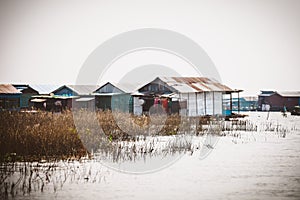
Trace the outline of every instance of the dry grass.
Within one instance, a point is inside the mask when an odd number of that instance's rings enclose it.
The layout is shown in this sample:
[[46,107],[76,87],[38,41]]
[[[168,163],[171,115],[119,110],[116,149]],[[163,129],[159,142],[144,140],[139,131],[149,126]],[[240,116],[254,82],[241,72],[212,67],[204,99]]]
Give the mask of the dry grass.
[[1,124],[0,129],[0,158],[1,160],[18,158],[17,159],[35,160],[57,158],[64,158],[72,156],[80,156],[85,154],[85,150],[79,138],[75,127],[73,123],[72,115],[69,111],[62,114],[55,114],[47,112],[28,113],[24,112],[0,112],[0,120]]
[[[124,113],[119,113],[107,111],[94,113],[86,111],[80,111],[73,115],[69,110],[62,113],[40,112],[0,112],[0,161],[11,161],[11,159],[24,160],[39,160],[44,159],[48,160],[52,158],[61,159],[86,155],[87,150],[100,148],[99,146],[115,140],[132,140],[135,136],[139,134],[138,129],[149,125],[149,117],[143,116],[139,117]],[[157,130],[153,130],[159,135],[169,135],[176,134],[180,120],[179,116],[170,116],[163,125],[163,129],[155,126]],[[120,122],[124,123],[122,127],[126,126],[126,130],[130,130],[130,133],[123,131],[115,121],[116,116]],[[133,123],[126,123],[130,117]],[[74,120],[74,116],[77,118],[75,127]]]
[[[134,141],[138,140],[140,136],[160,136],[190,134],[206,134],[210,126],[217,126],[219,131],[212,133],[222,135],[226,132],[237,131],[250,131],[257,132],[257,126],[248,120],[244,121],[236,120],[228,123],[221,119],[216,119],[208,117],[184,117],[177,115],[170,115],[164,119],[161,115],[154,118],[146,116],[134,116],[129,113],[113,112],[109,111],[97,112],[92,112],[81,110],[74,113],[67,111],[62,113],[40,112],[0,112],[0,161],[27,160],[25,161],[36,160],[67,159],[72,157],[78,158],[86,154],[92,150],[103,149],[111,149],[113,141]],[[272,131],[276,130],[272,124],[263,128]],[[156,120],[155,125],[151,120]]]

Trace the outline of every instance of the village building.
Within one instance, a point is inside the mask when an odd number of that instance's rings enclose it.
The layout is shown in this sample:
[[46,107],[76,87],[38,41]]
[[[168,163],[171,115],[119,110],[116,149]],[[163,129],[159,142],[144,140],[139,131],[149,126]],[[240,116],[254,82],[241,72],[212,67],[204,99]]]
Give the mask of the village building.
[[29,88],[30,87],[39,93],[36,95],[31,96],[30,101],[31,104],[33,104],[33,108],[36,109],[43,110],[47,110],[49,111],[53,108],[49,105],[53,104],[53,102],[51,102],[51,96],[54,96],[50,94],[55,90],[60,87],[58,86],[60,85],[50,84],[29,84]]
[[87,85],[64,85],[59,87],[52,85],[36,85],[32,87],[35,88],[40,92],[39,95],[33,96],[32,97],[31,101],[34,102],[34,107],[38,109],[50,111],[60,111],[64,109],[70,109],[74,108],[83,109],[81,108],[88,109],[94,109],[95,105],[94,96],[92,95],[93,91],[99,86]]
[[[252,111],[257,110],[258,97],[256,96],[246,96],[248,97],[232,98],[231,103],[232,101],[232,111],[239,111],[237,110],[244,111]],[[228,98],[223,100],[223,106],[229,110],[230,108],[230,98]]]
[[99,86],[95,85],[63,85],[57,89],[52,92],[53,94],[53,98],[60,99],[60,100],[55,102],[60,102],[63,108],[72,109],[82,109],[95,110],[95,97],[93,93]]
[[22,93],[16,89],[13,85],[9,84],[0,84],[0,110],[19,110],[20,108],[20,98]]
[[96,100],[96,108],[100,110],[109,110],[133,113],[137,115],[141,115],[142,113],[142,102],[138,98],[141,94],[134,92],[137,88],[137,84],[127,83],[116,83],[108,82],[96,90],[95,89],[94,93]]
[[262,111],[266,111],[270,110],[271,111],[283,111],[285,108],[288,112],[293,110],[295,106],[299,106],[300,104],[300,91],[288,91],[284,92],[272,91],[261,91],[261,94],[259,94],[258,99],[258,109]]
[[20,102],[20,108],[23,109],[29,109],[34,106],[33,102],[32,102],[29,100],[33,97],[32,96],[40,94],[37,91],[28,85],[24,84],[15,84],[13,85],[20,93],[21,91]]
[[[157,78],[137,90],[144,95],[140,98],[146,102],[143,105],[143,112],[147,113],[152,106],[159,103],[165,108],[168,113],[174,113],[178,112],[182,115],[191,116],[216,115],[231,115],[232,107],[232,93],[239,93],[243,90],[234,90],[214,80],[204,77],[157,77]],[[223,107],[223,96],[228,95],[230,96],[230,107],[227,112]]]
[[[214,80],[204,77],[158,77],[149,83],[143,85],[131,83],[116,83],[108,82],[100,87],[96,85],[64,85],[59,87],[56,85],[15,85],[17,89],[13,87],[16,93],[12,95],[18,97],[13,107],[19,108],[22,107],[29,107],[32,103],[34,108],[49,111],[60,111],[64,109],[70,109],[109,110],[132,113],[136,115],[148,114],[152,107],[159,104],[168,114],[177,113],[187,116],[220,115],[231,115],[236,103],[232,98],[232,94],[241,92],[241,90],[234,90]],[[238,95],[238,112],[243,103]],[[21,97],[23,93],[24,97],[21,105]],[[4,102],[2,99],[2,107],[4,107]],[[6,107],[11,103],[5,103]],[[230,100],[225,101],[226,97]]]

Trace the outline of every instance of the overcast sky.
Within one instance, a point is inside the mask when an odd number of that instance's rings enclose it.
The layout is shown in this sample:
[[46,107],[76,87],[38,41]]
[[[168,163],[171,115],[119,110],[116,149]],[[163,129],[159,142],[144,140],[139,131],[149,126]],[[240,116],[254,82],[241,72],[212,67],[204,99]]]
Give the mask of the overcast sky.
[[[257,95],[261,89],[288,90],[300,90],[300,1],[276,0],[230,1],[167,1],[157,0],[141,1],[81,1],[77,0],[71,1],[52,0],[47,1],[31,0],[24,1],[0,0],[0,83],[41,83],[74,84],[81,67],[91,52],[105,41],[116,35],[124,32],[141,28],[159,28],[175,31],[188,37],[200,45],[214,62],[224,84],[232,88],[245,89],[244,95]],[[118,63],[126,62],[130,66],[154,64],[166,65],[175,61],[168,55],[157,55],[153,51],[145,54],[131,55]],[[111,68],[109,73],[105,75],[105,79],[116,79],[118,70]],[[192,70],[187,71],[187,75],[193,75]],[[155,59],[155,63],[150,61]]]

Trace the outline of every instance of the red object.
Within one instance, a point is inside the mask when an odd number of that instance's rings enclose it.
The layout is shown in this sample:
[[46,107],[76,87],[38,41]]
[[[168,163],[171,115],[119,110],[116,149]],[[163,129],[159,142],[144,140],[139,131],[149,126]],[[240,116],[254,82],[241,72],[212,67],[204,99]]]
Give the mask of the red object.
[[163,99],[161,100],[163,108],[165,108],[167,111],[168,105],[168,100],[167,99]]

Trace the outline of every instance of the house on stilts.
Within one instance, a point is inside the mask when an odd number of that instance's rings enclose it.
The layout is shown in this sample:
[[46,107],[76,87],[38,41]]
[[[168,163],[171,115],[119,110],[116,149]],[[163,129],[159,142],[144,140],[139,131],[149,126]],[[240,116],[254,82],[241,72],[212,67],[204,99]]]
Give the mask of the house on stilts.
[[[143,111],[145,113],[149,112],[150,108],[154,105],[158,103],[164,107],[168,113],[178,113],[184,116],[192,116],[215,115],[232,115],[232,94],[236,92],[239,97],[239,93],[243,90],[234,90],[225,85],[222,84],[215,80],[205,77],[157,77],[156,79],[138,89],[138,92],[142,94],[139,98],[144,100]],[[226,109],[223,105],[223,99],[228,98],[228,94],[230,101],[230,107]]]

